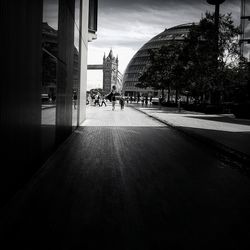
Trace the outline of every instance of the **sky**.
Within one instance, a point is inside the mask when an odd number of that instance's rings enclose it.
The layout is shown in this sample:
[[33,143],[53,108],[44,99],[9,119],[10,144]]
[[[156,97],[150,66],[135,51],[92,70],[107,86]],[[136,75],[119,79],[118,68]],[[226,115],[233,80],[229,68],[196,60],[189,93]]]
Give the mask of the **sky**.
[[[168,28],[181,24],[199,21],[206,11],[213,12],[215,7],[208,4],[206,0],[99,0],[98,13],[98,22],[97,39],[88,44],[88,64],[102,64],[104,52],[107,56],[111,47],[114,55],[118,55],[119,61],[119,71],[123,74],[129,62],[137,51],[148,41],[153,37]],[[227,0],[220,6],[220,14],[228,13],[232,12],[233,18],[237,25],[240,21],[240,0]],[[102,71],[92,71],[88,70],[88,80],[87,89],[98,88],[102,88]]]
[[[98,0],[98,22],[97,39],[88,44],[88,64],[102,64],[104,52],[107,56],[112,47],[114,55],[118,55],[119,61],[119,71],[123,74],[129,62],[137,51],[148,41],[156,35],[162,32],[167,28],[186,23],[195,22],[199,21],[206,11],[213,12],[215,7],[208,4],[206,0]],[[58,0],[44,0],[44,8],[43,21],[48,22],[49,25],[57,30],[58,8]],[[232,12],[233,18],[238,25],[240,21],[240,4],[241,0],[225,0],[220,9],[221,14]],[[88,70],[88,76],[87,89],[96,88],[102,88],[102,71],[94,71]],[[78,49],[78,35],[75,31],[75,45]],[[79,13],[76,13],[76,19],[79,20]],[[74,1],[79,5],[79,0]]]

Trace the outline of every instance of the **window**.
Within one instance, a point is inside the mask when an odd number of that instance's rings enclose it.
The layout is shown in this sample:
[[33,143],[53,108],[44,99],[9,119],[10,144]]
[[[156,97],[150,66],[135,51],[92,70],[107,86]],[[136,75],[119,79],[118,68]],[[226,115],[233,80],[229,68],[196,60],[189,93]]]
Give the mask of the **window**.
[[96,0],[89,0],[89,27],[88,25],[89,32],[93,32],[93,34],[96,30],[97,32],[97,17],[98,5],[98,1]]

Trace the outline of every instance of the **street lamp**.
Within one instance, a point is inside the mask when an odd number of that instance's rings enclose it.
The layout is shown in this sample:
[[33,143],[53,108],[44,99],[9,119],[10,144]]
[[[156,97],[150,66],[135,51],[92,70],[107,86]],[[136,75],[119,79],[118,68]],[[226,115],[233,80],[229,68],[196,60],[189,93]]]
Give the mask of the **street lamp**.
[[224,0],[207,0],[208,3],[212,5],[215,5],[215,43],[216,49],[215,47],[216,51],[216,59],[218,56],[218,44],[219,28],[219,16],[220,4],[221,4],[226,1]]

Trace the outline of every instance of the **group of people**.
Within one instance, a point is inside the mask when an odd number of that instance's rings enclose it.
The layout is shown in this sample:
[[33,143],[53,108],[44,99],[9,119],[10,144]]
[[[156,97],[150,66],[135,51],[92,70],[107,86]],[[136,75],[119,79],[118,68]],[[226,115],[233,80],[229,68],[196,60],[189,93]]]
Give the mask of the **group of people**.
[[147,106],[149,103],[151,106],[152,102],[152,96],[144,95],[146,96],[142,96],[132,97],[134,96],[126,97],[126,98],[127,103],[131,102],[129,103],[136,102],[138,104],[140,101],[143,107],[144,103]]
[[[143,97],[140,97],[142,105],[143,107],[144,103],[147,107],[148,104],[152,104],[152,96],[149,97],[147,96]],[[137,99],[137,104],[139,102]]]
[[124,111],[125,101],[124,97],[119,94],[116,90],[116,88],[117,87],[113,86],[111,92],[107,95],[106,96],[102,95],[99,93],[96,94],[91,96],[90,94],[87,99],[87,104],[91,104],[95,106],[99,106],[100,107],[104,105],[105,106],[107,106],[106,101],[107,100],[109,100],[112,104],[112,110],[114,111],[115,109],[116,101],[119,100],[119,103],[122,111],[123,109]]
[[97,95],[91,95],[93,96],[89,95],[87,98],[87,105],[90,104],[90,105],[99,106],[103,106],[103,105],[107,106],[106,103],[105,97],[99,94],[95,94]]
[[115,109],[116,101],[119,100],[119,102],[121,110],[124,110],[125,102],[129,103],[136,102],[138,103],[141,102],[142,106],[147,106],[148,104],[151,105],[152,103],[152,96],[144,95],[146,96],[140,96],[138,95],[137,97],[131,96],[127,96],[125,97],[119,94],[116,90],[116,86],[112,86],[111,92],[109,94],[105,96],[98,93],[95,95],[91,96],[89,95],[87,102],[87,104],[91,103],[95,106],[99,106],[100,107],[104,105],[105,106],[107,106],[106,101],[107,100],[109,100],[112,104],[112,110],[114,111]]
[[106,103],[104,96],[101,96],[97,94],[94,99],[94,106],[98,106],[96,105],[100,106],[104,106],[103,105],[107,106]]

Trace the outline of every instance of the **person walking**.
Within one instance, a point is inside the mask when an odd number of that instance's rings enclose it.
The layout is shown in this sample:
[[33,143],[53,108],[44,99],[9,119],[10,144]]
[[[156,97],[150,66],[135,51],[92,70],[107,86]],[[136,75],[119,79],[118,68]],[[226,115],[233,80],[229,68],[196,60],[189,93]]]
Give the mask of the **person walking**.
[[148,96],[146,94],[145,100],[145,104],[147,107],[148,103]]
[[92,94],[91,99],[91,105],[96,105],[95,100],[95,96],[96,95]]
[[124,110],[125,101],[123,97],[121,96],[119,100],[120,106],[121,106],[121,110]]
[[115,109],[116,97],[116,86],[114,85],[112,86],[111,97],[112,107],[112,111],[116,110]]
[[87,105],[91,105],[92,99],[90,94],[88,94],[87,101]]
[[130,96],[130,103],[132,103],[133,98],[134,97]]
[[144,97],[142,96],[141,98],[142,106],[144,106]]
[[95,100],[95,107],[97,104],[100,108],[101,105],[100,104],[100,96],[97,94],[96,93]]
[[74,109],[77,109],[77,94],[74,90],[73,99]]
[[105,107],[107,106],[105,100],[104,96],[102,96],[101,99],[101,105],[102,107],[104,103]]
[[150,100],[148,101],[150,101],[150,105],[152,105],[152,96],[150,96]]
[[140,95],[138,95],[137,98],[137,105],[139,103],[140,99]]

